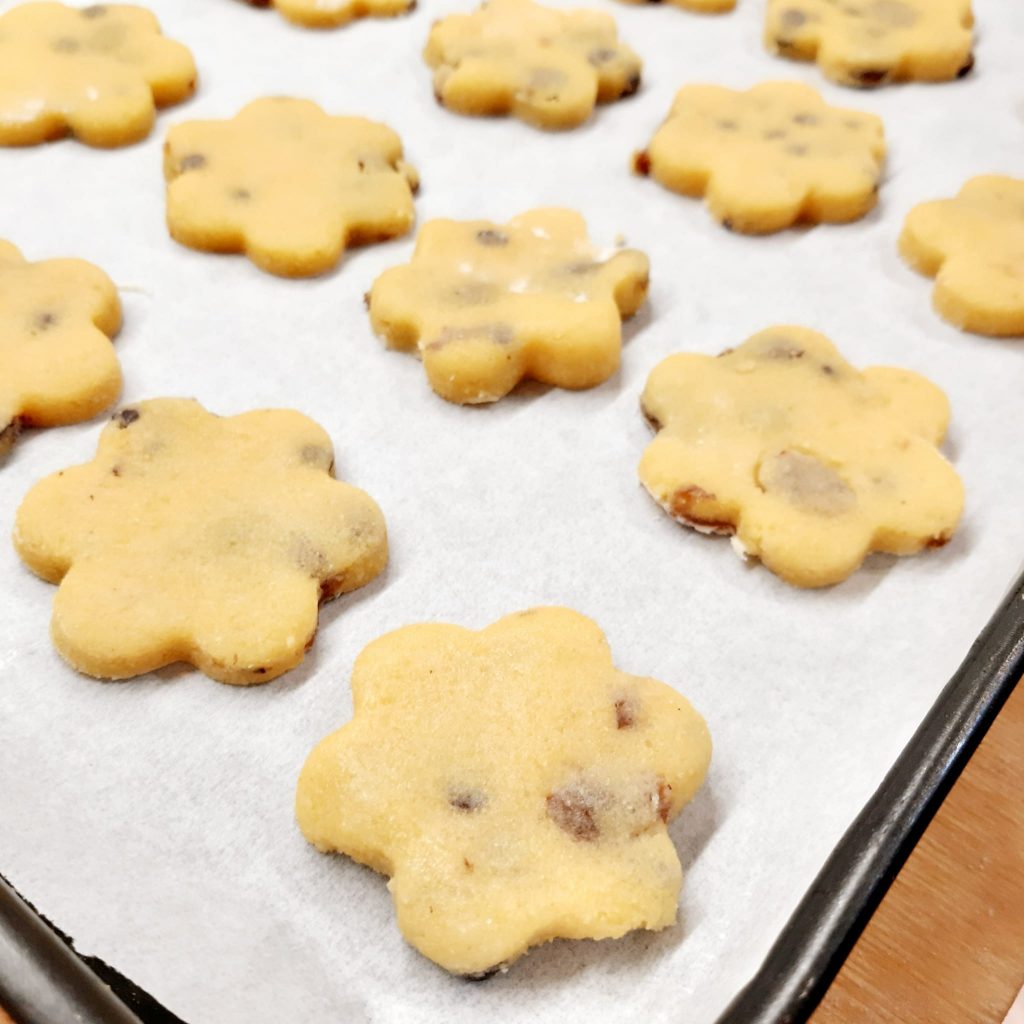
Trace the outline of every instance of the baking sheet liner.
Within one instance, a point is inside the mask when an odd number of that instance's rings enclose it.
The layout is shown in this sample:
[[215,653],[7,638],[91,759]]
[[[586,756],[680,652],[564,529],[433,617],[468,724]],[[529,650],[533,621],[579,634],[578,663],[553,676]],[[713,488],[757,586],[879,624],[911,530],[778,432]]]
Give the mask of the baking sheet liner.
[[[929,309],[930,283],[903,265],[894,246],[904,214],[918,200],[951,195],[973,173],[1023,174],[1024,92],[1018,73],[1024,9],[1008,0],[979,0],[978,68],[962,82],[857,93],[826,84],[814,68],[770,58],[760,43],[761,4],[746,0],[728,17],[696,17],[671,7],[602,4],[646,63],[643,89],[570,134],[544,134],[514,121],[460,118],[437,107],[420,53],[432,18],[468,5],[440,0],[396,21],[365,21],[335,32],[307,32],[232,0],[151,0],[168,34],[193,48],[202,78],[195,100],[163,113],[149,141],[106,153],[68,142],[0,154],[0,232],[33,259],[75,254],[101,265],[122,288],[126,324],[116,344],[125,372],[124,402],[163,395],[193,395],[216,413],[289,405],[317,419],[336,441],[339,475],[372,493],[388,517],[393,561],[381,580],[324,608],[318,640],[301,668],[267,686],[236,690],[178,666],[126,683],[99,683],[73,673],[52,650],[47,629],[54,588],[25,571],[8,544],[0,545],[0,865],[10,881],[89,952],[116,966],[190,1024],[309,1022],[560,1022],[611,1019],[710,1022],[754,971],[835,842],[877,785],[1021,567],[1024,345],[964,336]],[[359,649],[385,631],[425,619],[480,627],[509,611],[547,602],[573,606],[601,623],[622,669],[663,679],[687,695],[708,719],[716,749],[707,785],[671,830],[687,872],[677,927],[606,943],[561,942],[535,950],[507,974],[476,985],[450,978],[401,941],[383,880],[343,858],[319,855],[292,823],[293,785],[308,749],[350,717],[349,671]],[[170,242],[163,224],[162,143],[168,125],[194,117],[226,117],[267,93],[312,97],[332,112],[368,115],[395,127],[423,178],[417,217],[508,217],[536,205],[568,205],[583,211],[599,246],[621,234],[652,257],[651,302],[627,329],[622,371],[602,387],[576,395],[529,384],[491,409],[453,408],[432,394],[414,357],[386,351],[370,332],[361,297],[381,270],[409,258],[412,237],[350,253],[337,273],[306,283],[272,279],[241,258],[195,254]],[[926,373],[950,394],[954,416],[946,449],[967,484],[967,514],[951,545],[909,560],[875,556],[844,585],[803,593],[735,557],[727,541],[703,538],[672,523],[636,484],[636,463],[650,436],[636,403],[648,371],[678,349],[714,353],[763,327],[789,321],[824,330],[855,365],[896,364]],[[857,225],[796,230],[760,240],[732,235],[715,226],[701,206],[629,174],[629,154],[648,140],[681,84],[706,80],[742,88],[768,78],[810,81],[832,102],[881,114],[891,149],[879,208]],[[24,435],[0,472],[0,521],[9,525],[27,487],[45,474],[91,457],[102,421]]]

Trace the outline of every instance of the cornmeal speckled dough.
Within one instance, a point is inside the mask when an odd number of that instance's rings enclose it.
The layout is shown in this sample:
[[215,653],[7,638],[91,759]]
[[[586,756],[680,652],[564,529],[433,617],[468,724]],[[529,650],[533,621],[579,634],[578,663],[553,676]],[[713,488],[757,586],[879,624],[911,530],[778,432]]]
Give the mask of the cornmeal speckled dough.
[[910,371],[889,367],[852,368],[824,336],[802,327],[781,326],[765,330],[718,357],[684,353],[667,358],[652,371],[641,399],[642,409],[659,433],[642,456],[639,472],[644,487],[671,516],[703,533],[735,534],[734,543],[742,554],[755,556],[787,582],[804,588],[836,584],[856,570],[870,551],[906,555],[945,544],[952,537],[963,508],[963,487],[957,473],[937,449],[946,432],[950,409],[945,395],[927,379]]
[[184,46],[162,36],[156,17],[143,7],[115,4],[95,4],[80,9],[59,3],[27,2],[0,14],[0,146],[33,145],[70,134],[86,144],[101,147],[123,146],[148,136],[155,119],[155,109],[183,101],[195,91],[197,72],[191,55]]
[[472,14],[450,16],[433,24],[423,57],[434,72],[434,94],[445,107],[464,115],[513,115],[535,126],[548,129],[568,129],[580,125],[592,115],[596,104],[610,102],[635,93],[640,85],[642,63],[633,51],[619,41],[614,20],[604,12],[585,10],[555,11],[526,0],[490,0]]
[[0,239],[0,457],[12,447],[21,426],[55,426],[87,420],[115,402],[123,379],[111,342],[121,325],[121,309],[116,287],[103,270],[78,259],[53,259],[33,263],[25,260],[14,245]]
[[164,169],[167,182],[167,224],[172,237],[185,246],[211,252],[244,252],[260,269],[284,277],[321,275],[336,266],[347,246],[382,241],[408,232],[414,220],[413,196],[419,176],[403,159],[401,139],[388,126],[358,117],[329,116],[312,101],[280,97],[252,101],[234,119],[185,122],[170,129],[165,146]]
[[480,975],[513,961],[530,947],[556,938],[615,938],[637,928],[660,930],[675,922],[682,869],[666,828],[702,784],[712,751],[706,725],[685,699],[663,683],[626,674],[613,667],[607,642],[597,624],[568,608],[539,608],[507,616],[480,632],[437,623],[403,627],[372,642],[357,659],[352,676],[354,719],[315,747],[302,770],[295,799],[298,822],[307,839],[323,851],[339,851],[389,877],[401,933],[423,954],[455,974]]
[[712,85],[686,86],[677,93],[672,109],[647,148],[634,156],[634,170],[652,176],[668,189],[693,197],[704,197],[711,214],[728,229],[757,235],[781,230],[799,222],[848,222],[864,216],[876,203],[885,149],[883,123],[873,115],[826,105],[816,90],[799,82],[764,82],[745,92]]
[[216,680],[235,684],[263,683],[298,665],[315,638],[319,603],[362,586],[381,573],[387,559],[386,531],[381,513],[369,495],[333,478],[333,449],[327,434],[309,418],[290,410],[261,410],[221,419],[186,399],[155,399],[121,410],[103,431],[94,461],[50,475],[31,489],[17,512],[14,543],[25,564],[42,578],[58,584],[50,630],[57,649],[77,670],[100,678],[128,678],[180,660],[191,663]]
[[866,88],[899,81],[947,81],[967,74],[973,66],[973,17],[970,0],[766,0],[765,44],[770,51],[797,60],[815,60],[827,78],[843,85]]
[[411,263],[385,271],[375,282],[367,298],[373,328],[392,348],[419,350],[431,387],[446,400],[461,403],[486,403],[502,398],[524,377],[567,388],[587,388],[603,382],[619,368],[622,318],[633,315],[645,299],[649,273],[647,257],[635,249],[598,250],[590,243],[584,219],[574,211],[552,208],[530,211],[501,226],[488,221],[431,220],[421,229]]
[[922,203],[909,211],[899,241],[901,255],[920,272],[936,279],[933,295],[934,307],[945,320],[966,331],[989,336],[1024,336],[1024,180],[993,174],[970,179],[955,198]]
[[367,17],[391,17],[407,13],[416,7],[417,0],[243,0],[251,6],[262,8],[273,7],[284,17],[295,24],[311,28],[329,28],[344,25],[356,19]]

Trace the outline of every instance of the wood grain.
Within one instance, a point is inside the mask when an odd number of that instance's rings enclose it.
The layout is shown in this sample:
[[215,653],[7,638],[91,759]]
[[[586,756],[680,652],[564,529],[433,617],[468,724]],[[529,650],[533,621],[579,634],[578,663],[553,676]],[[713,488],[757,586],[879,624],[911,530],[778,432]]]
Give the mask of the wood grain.
[[812,1019],[812,1024],[1001,1024],[1024,981],[1024,783],[1024,683],[1016,689],[907,862]]

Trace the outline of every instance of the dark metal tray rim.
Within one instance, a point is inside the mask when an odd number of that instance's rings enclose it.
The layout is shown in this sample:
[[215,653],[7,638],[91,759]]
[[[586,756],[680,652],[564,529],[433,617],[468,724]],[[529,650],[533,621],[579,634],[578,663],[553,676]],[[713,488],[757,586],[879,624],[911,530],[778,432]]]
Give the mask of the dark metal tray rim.
[[[719,1018],[717,1024],[800,1024],[808,1020],[905,861],[1024,672],[1024,575],[1019,577],[872,797],[845,833],[780,934],[758,971]],[[51,1024],[70,1020],[83,1024],[183,1024],[181,1020],[100,959],[77,955],[70,939],[42,917],[0,876],[0,1004],[21,1024]]]

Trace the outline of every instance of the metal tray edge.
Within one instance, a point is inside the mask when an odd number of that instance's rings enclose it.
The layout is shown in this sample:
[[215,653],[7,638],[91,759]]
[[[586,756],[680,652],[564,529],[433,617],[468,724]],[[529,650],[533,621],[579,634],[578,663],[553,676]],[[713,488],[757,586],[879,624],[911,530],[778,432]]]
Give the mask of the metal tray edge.
[[[809,1019],[898,872],[1024,672],[1024,574],[1015,583],[870,800],[846,832],[780,934],[756,974],[721,1015],[716,1024],[802,1024]],[[104,962],[75,952],[72,940],[39,914],[0,875],[0,1004],[21,1024],[52,1024],[56,1020],[73,1020],[85,1024],[184,1024],[179,1019]]]
[[843,836],[778,937],[756,974],[718,1019],[717,1024],[803,1024],[809,1019],[910,853],[1024,673],[1024,574],[1020,575],[871,798]]

